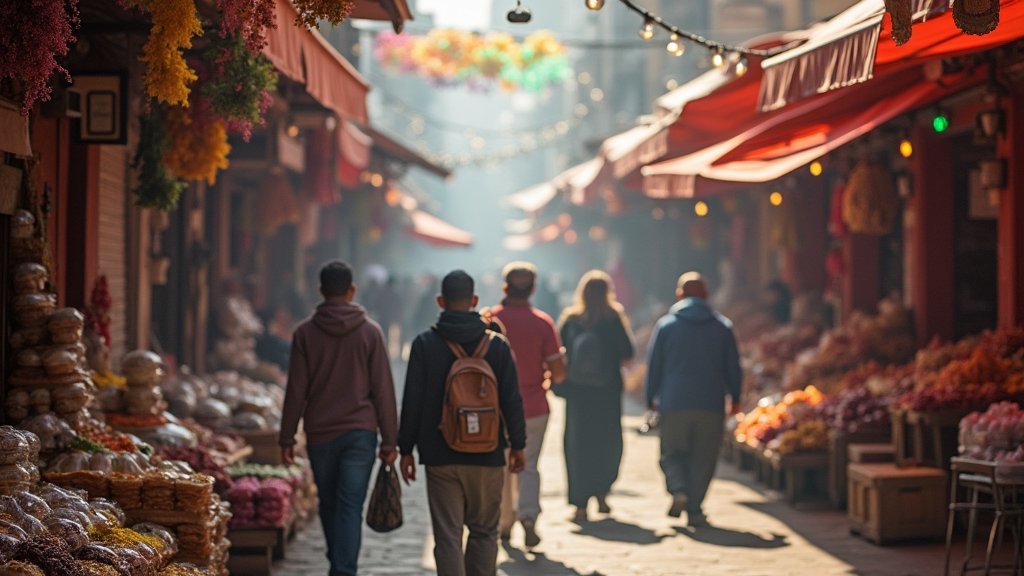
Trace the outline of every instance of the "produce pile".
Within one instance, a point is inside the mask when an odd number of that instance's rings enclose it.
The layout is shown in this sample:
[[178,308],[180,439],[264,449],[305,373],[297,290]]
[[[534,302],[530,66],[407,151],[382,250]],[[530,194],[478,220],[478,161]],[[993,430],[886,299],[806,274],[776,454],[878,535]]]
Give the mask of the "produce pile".
[[293,486],[289,481],[279,478],[258,478],[249,476],[237,479],[225,495],[232,508],[233,515],[231,528],[264,527],[283,527],[290,521],[292,510]]
[[1024,329],[1008,329],[989,333],[957,343],[944,346],[934,344],[917,356],[916,379],[913,389],[897,399],[897,406],[904,410],[931,411],[950,409],[980,409],[1003,400],[1021,399],[1024,395]]
[[824,333],[817,347],[799,354],[787,372],[786,383],[787,388],[794,389],[813,385],[829,395],[841,389],[843,375],[851,370],[872,361],[882,365],[904,364],[914,356],[917,348],[912,329],[912,317],[908,310],[892,300],[884,299],[879,304],[879,312],[876,317],[855,312],[847,323]]
[[973,458],[991,461],[1015,463],[1024,463],[1024,412],[1019,405],[1013,402],[1000,402],[990,406],[985,412],[973,412],[962,419],[959,425],[961,455]]
[[253,380],[236,371],[221,371],[206,377],[199,377],[187,374],[171,379],[163,384],[164,392],[169,401],[171,414],[182,419],[191,418],[199,424],[216,432],[260,430],[275,430],[279,427],[284,395],[284,388],[275,384],[268,384]]
[[[779,398],[764,398],[752,412],[744,414],[735,431],[737,440],[753,447],[776,449],[781,452],[799,448],[809,450],[824,448],[827,443],[827,433],[823,439],[816,436],[817,428],[806,427],[802,432],[798,430],[800,423],[806,420],[816,419],[815,407],[824,401],[823,393],[810,385],[807,389],[790,392]],[[794,431],[784,445],[780,442],[772,443],[788,431]],[[800,439],[807,435],[806,441]]]
[[[276,522],[283,518],[277,514],[282,511],[284,522],[294,516],[300,523],[306,520],[310,510],[315,509],[317,501],[316,489],[309,466],[302,460],[291,466],[243,463],[234,465],[228,468],[228,472],[235,480],[235,486],[225,497],[232,503],[233,527],[258,526],[280,526]],[[261,499],[267,494],[257,492],[253,498],[253,490],[258,484],[261,489],[266,485],[273,485],[283,489],[286,484],[289,488],[287,506],[275,504],[264,504]],[[244,510],[252,510],[251,516],[247,519],[237,506],[241,506]],[[286,495],[282,494],[270,498],[283,499]],[[244,519],[236,521],[241,514]]]

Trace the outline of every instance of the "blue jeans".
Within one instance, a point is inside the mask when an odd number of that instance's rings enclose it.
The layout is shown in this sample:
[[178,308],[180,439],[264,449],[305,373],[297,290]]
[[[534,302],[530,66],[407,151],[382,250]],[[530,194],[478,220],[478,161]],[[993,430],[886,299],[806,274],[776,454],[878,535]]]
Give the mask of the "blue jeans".
[[327,544],[327,554],[331,567],[331,574],[356,576],[361,542],[363,509],[367,494],[368,486],[376,455],[377,437],[376,432],[357,430],[348,432],[329,442],[309,447],[308,452],[319,494],[319,513]]

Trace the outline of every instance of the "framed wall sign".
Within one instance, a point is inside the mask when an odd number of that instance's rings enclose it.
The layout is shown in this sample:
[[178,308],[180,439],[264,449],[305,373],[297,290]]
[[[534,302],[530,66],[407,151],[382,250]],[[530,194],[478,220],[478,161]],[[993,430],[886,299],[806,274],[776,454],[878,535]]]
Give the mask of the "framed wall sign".
[[127,136],[126,118],[127,114],[127,77],[125,71],[99,74],[81,73],[75,74],[72,88],[81,93],[82,112],[78,130],[75,134],[77,142],[99,144],[126,144]]

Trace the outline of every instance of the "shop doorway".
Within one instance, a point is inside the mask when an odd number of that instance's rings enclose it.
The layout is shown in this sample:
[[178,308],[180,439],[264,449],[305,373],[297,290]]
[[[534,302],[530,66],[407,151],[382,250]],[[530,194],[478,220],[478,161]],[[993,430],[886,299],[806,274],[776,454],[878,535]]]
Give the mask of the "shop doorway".
[[954,284],[955,336],[958,338],[996,327],[998,310],[997,281],[998,206],[991,203],[988,192],[981,188],[978,161],[994,157],[994,148],[975,144],[973,135],[969,133],[958,137],[953,141],[955,186],[954,195]]

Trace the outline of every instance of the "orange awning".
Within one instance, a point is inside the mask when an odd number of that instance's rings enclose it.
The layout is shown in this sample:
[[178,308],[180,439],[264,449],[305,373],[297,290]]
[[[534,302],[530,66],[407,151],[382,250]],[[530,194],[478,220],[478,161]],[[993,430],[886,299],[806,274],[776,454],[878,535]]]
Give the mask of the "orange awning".
[[366,98],[370,85],[349,62],[344,59],[316,30],[305,30],[295,24],[297,12],[288,0],[276,0],[276,29],[268,29],[268,44],[263,52],[284,76],[306,86],[306,90],[317,102],[340,116],[362,122],[367,120]]

